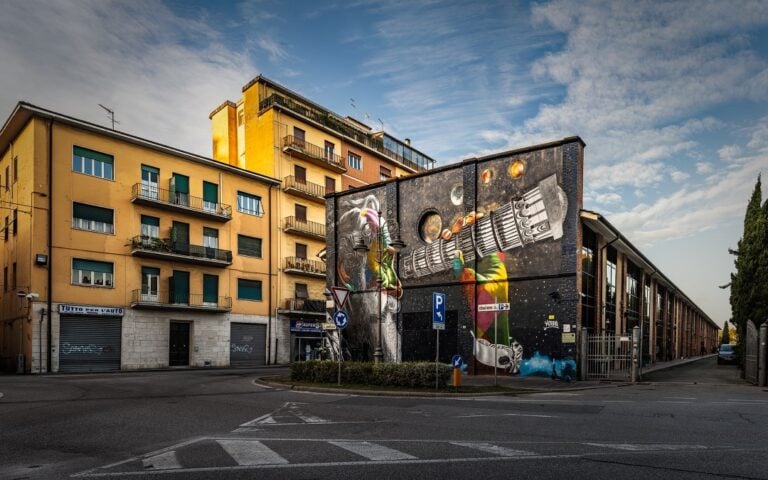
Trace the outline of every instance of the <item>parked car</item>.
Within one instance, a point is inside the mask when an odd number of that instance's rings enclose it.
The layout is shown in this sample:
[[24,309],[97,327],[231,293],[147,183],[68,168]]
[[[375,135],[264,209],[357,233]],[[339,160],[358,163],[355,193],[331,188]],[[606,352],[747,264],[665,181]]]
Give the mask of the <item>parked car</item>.
[[717,364],[730,363],[736,363],[736,354],[733,345],[729,344],[722,344],[718,352]]

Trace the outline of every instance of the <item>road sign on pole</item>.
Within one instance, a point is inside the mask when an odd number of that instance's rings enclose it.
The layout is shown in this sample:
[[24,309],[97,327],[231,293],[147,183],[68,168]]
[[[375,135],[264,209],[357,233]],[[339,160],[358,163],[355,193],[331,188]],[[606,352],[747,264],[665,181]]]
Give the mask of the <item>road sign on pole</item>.
[[334,300],[338,309],[343,309],[349,297],[349,291],[347,288],[334,286],[335,287],[331,287],[331,292]]
[[337,310],[333,316],[333,320],[337,328],[343,330],[348,326],[348,317],[346,313],[342,310]]
[[478,305],[478,312],[488,312],[509,311],[510,309],[510,303],[494,303],[492,304],[482,304]]
[[444,293],[433,292],[433,329],[438,330],[445,330],[445,305],[446,297]]

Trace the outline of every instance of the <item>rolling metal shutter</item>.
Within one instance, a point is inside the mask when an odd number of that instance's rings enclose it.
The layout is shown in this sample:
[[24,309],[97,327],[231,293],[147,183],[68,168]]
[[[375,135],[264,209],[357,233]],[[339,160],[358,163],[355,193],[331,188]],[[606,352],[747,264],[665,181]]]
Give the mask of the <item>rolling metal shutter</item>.
[[266,325],[256,324],[231,323],[230,356],[230,366],[237,367],[265,365],[266,353]]
[[121,358],[121,317],[114,317],[62,316],[60,320],[59,353],[60,372],[98,372],[119,370]]

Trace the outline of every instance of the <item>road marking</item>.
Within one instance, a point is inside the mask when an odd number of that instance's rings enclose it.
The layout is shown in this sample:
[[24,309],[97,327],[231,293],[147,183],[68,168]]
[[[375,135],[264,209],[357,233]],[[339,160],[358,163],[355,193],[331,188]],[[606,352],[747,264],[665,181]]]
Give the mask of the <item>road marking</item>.
[[304,403],[292,402],[286,402],[283,406],[270,413],[263,415],[243,424],[238,427],[253,427],[259,425],[274,425],[278,424],[285,425],[314,424],[323,424],[334,423],[316,416],[306,415],[300,410],[299,405],[304,405]]
[[663,398],[677,400],[696,400],[696,397],[661,397]]
[[[728,399],[728,402],[739,403],[768,403],[768,401],[764,400],[760,400],[742,399]],[[721,403],[719,402],[718,402],[716,403]]]
[[530,395],[533,396],[537,396],[535,397],[542,396],[580,396],[584,395],[582,393],[560,392],[542,392],[540,393],[535,393]]
[[417,458],[408,454],[377,444],[378,443],[351,441],[330,441],[329,443],[348,451],[373,461],[385,461],[414,460]]
[[585,443],[585,445],[594,446],[602,448],[609,448],[626,451],[634,451],[639,452],[661,450],[670,450],[674,451],[679,450],[696,450],[707,449],[707,446],[699,445],[675,444],[615,444],[593,443]]
[[318,417],[314,416],[297,415],[297,416],[306,423],[330,423],[329,421]]
[[511,449],[487,443],[465,442],[450,442],[451,444],[481,451],[504,457],[515,457],[536,455],[532,452],[521,450]]
[[142,463],[145,469],[161,470],[182,468],[179,462],[175,451],[171,451],[142,459]]
[[557,418],[556,416],[539,414],[531,414],[509,413],[502,414],[479,414],[459,415],[454,418],[467,418],[490,417],[511,416],[522,417],[548,418]]
[[241,466],[265,465],[288,464],[287,460],[275,452],[259,441],[251,440],[217,440],[217,443]]
[[687,401],[683,401],[663,400],[658,400],[654,403],[662,403],[681,404],[689,404],[693,402]]

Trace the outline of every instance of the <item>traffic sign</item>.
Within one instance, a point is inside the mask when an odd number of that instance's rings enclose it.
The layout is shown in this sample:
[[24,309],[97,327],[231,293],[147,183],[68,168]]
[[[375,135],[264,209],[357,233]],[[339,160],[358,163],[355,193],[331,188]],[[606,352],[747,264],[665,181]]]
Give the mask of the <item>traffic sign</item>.
[[438,330],[445,330],[445,307],[446,295],[443,293],[433,292],[433,329]]
[[336,304],[337,308],[342,309],[345,305],[349,297],[349,291],[347,288],[334,286],[335,287],[331,287],[331,292]]
[[333,320],[337,328],[343,330],[348,326],[348,317],[346,313],[342,310],[337,310],[333,316]]
[[478,305],[478,312],[489,312],[506,311],[510,311],[510,303],[498,303],[494,304],[482,304]]
[[461,368],[463,361],[461,355],[457,354],[452,357],[451,363],[453,368]]
[[336,326],[335,323],[331,322],[325,322],[321,323],[321,328],[324,330],[336,330]]

